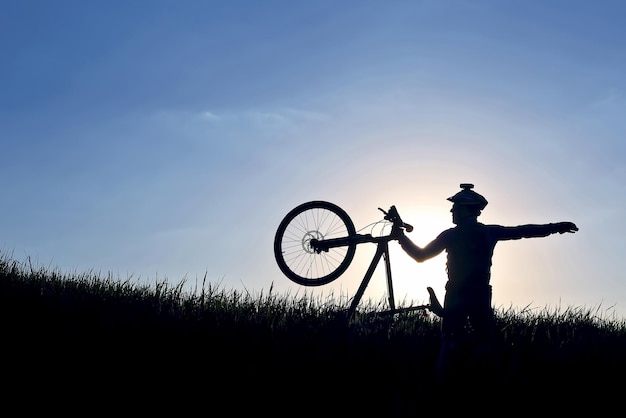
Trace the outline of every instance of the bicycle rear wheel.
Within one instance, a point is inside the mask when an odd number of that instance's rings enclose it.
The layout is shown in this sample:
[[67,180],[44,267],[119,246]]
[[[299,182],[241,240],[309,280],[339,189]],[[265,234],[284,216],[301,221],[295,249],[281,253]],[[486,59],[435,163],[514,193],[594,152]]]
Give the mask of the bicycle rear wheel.
[[310,244],[311,239],[321,240],[326,239],[348,237],[356,234],[354,224],[346,212],[336,205],[325,201],[311,201],[300,205],[290,211],[278,226],[274,241],[274,254],[279,268],[288,278],[296,283],[307,286],[318,286],[330,283],[343,274],[353,260],[356,249],[356,244],[352,243],[345,246],[330,248],[328,252],[323,251],[318,253],[313,250]]

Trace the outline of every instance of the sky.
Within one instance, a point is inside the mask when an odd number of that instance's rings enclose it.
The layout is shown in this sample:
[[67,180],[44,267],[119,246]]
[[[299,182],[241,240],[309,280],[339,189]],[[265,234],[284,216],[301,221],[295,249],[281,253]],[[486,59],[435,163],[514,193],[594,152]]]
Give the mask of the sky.
[[[572,221],[580,228],[577,233],[498,243],[492,268],[493,302],[496,309],[539,312],[589,311],[603,318],[626,318],[625,235],[626,173],[626,3],[619,1],[424,0],[264,1],[110,1],[106,2],[5,0],[0,3],[0,142],[2,146],[0,218],[0,252],[15,260],[70,275],[87,273],[145,284],[166,282],[194,292],[208,284],[221,290],[345,301],[355,294],[375,250],[374,244],[359,244],[354,261],[343,276],[324,286],[300,286],[280,272],[273,254],[273,239],[280,221],[293,207],[311,200],[326,200],[343,208],[362,233],[385,233],[372,226],[392,204],[415,229],[408,236],[423,246],[452,225],[448,198],[458,192],[460,183],[470,182],[490,202],[478,220],[487,224],[513,225]],[[444,254],[418,264],[391,242],[390,257],[396,305],[425,304],[429,285],[442,299],[446,280]],[[387,290],[383,267],[376,269],[362,301],[384,302]]]

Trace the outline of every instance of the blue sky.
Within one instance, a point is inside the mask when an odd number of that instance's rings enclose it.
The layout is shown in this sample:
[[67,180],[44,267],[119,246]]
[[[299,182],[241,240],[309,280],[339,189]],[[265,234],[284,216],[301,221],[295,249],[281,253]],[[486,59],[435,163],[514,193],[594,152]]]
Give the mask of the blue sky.
[[[264,1],[128,1],[91,2],[4,1],[0,7],[0,140],[2,145],[0,251],[68,274],[88,272],[151,283],[184,281],[191,288],[204,278],[222,288],[296,295],[348,298],[355,293],[375,248],[362,245],[347,273],[329,285],[308,289],[289,281],[277,268],[272,251],[275,230],[287,211],[308,200],[329,200],[347,210],[358,229],[380,219],[378,207],[397,206],[405,221],[414,225],[413,240],[422,246],[452,224],[446,198],[456,193],[461,182],[470,182],[490,201],[480,221],[510,225],[571,220],[580,227],[579,233],[502,243],[496,247],[491,274],[497,308],[596,309],[600,315],[626,317],[626,283],[623,266],[626,199],[626,28],[626,5],[618,1]],[[419,265],[391,244],[395,300],[426,302],[428,285],[442,295],[445,282],[445,254]],[[378,302],[386,295],[382,268],[372,279],[365,296]]]

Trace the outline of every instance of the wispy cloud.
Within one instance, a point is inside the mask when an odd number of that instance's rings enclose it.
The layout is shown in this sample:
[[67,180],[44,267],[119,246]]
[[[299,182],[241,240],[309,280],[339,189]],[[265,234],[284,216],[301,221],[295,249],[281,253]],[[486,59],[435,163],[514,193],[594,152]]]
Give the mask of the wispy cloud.
[[151,121],[171,129],[190,130],[219,129],[230,130],[253,129],[263,132],[289,130],[304,126],[308,126],[312,123],[321,123],[330,119],[328,115],[318,112],[304,109],[288,108],[280,108],[276,109],[246,109],[236,112],[217,112],[210,110],[195,111],[172,109],[160,110],[152,115]]
[[200,118],[206,120],[219,120],[220,118],[219,116],[214,113],[210,111],[204,111],[199,114]]

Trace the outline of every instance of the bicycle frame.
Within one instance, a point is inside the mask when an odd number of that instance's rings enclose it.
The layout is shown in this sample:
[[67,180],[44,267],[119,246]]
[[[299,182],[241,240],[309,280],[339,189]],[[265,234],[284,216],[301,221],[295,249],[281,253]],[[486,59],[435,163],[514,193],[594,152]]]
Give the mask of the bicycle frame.
[[[391,235],[375,237],[370,234],[356,234],[351,236],[325,240],[311,240],[311,246],[316,252],[327,251],[331,248],[346,246],[351,244],[372,243],[377,243],[376,251],[361,283],[352,301],[348,311],[348,319],[352,319],[358,305],[381,258],[383,258],[384,261],[388,292],[389,313],[396,312],[394,294],[393,289],[391,267],[389,255],[389,241],[393,240]],[[424,307],[416,307],[412,309],[420,309]]]

